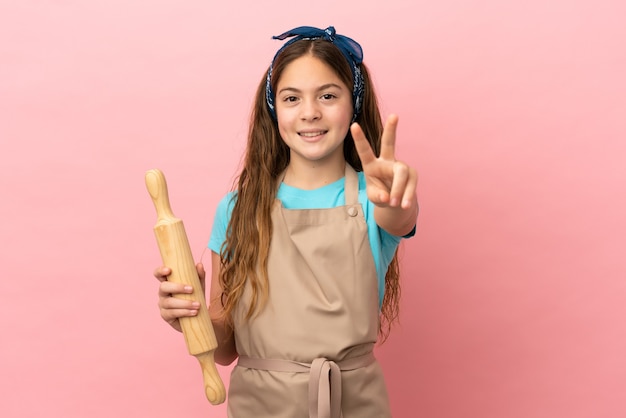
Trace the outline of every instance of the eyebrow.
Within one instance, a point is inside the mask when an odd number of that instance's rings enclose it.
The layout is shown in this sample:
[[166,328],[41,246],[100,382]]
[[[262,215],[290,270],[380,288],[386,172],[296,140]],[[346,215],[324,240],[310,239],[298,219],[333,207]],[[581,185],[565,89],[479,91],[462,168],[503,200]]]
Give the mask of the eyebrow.
[[[335,83],[327,83],[317,88],[316,91],[317,92],[328,89],[329,88],[337,88],[341,90],[342,88],[341,86]],[[298,89],[294,87],[285,87],[278,91],[279,94],[285,92],[292,92],[301,93],[301,90]]]

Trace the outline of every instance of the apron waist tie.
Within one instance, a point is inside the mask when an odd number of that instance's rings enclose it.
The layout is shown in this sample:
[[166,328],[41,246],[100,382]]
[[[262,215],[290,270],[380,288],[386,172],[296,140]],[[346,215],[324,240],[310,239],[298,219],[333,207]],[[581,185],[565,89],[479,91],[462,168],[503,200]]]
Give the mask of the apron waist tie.
[[310,373],[309,382],[309,418],[341,418],[341,371],[347,371],[365,367],[373,363],[375,359],[373,352],[367,354],[337,362],[332,361],[325,358],[315,358],[311,364],[279,359],[265,359],[240,356],[237,365],[245,368],[269,371],[301,373]]

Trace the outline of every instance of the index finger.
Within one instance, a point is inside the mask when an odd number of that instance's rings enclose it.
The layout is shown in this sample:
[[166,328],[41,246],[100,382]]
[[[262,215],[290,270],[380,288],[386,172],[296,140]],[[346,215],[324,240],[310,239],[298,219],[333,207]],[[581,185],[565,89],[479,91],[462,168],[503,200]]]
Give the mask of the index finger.
[[170,297],[174,295],[185,294],[189,294],[193,293],[193,289],[191,286],[180,283],[177,283],[165,281],[160,284],[158,289],[158,293],[160,297]]
[[359,157],[363,166],[365,166],[376,160],[376,157],[368,141],[367,140],[363,131],[359,124],[355,122],[351,125],[350,130],[352,134],[356,150]]
[[154,277],[158,279],[161,282],[166,281],[168,276],[171,274],[171,270],[169,267],[165,266],[161,266],[157,268],[156,268],[153,273]]

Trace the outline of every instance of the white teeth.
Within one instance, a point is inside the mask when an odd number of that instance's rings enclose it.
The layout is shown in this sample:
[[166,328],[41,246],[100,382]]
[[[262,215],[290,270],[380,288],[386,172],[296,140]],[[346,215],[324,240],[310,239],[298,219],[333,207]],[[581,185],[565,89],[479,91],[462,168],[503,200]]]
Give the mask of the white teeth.
[[318,132],[303,132],[299,133],[300,136],[309,137],[313,137],[324,134],[323,130]]

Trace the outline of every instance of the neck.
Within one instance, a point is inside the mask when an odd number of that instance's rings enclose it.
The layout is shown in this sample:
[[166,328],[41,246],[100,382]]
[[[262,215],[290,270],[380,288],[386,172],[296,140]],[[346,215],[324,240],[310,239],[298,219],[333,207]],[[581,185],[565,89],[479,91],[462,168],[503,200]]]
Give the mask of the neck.
[[314,161],[300,162],[292,159],[287,167],[283,181],[287,185],[301,189],[308,190],[316,189],[332,183],[344,177],[345,173],[345,166],[346,162],[342,156],[341,160],[330,162],[314,162]]

